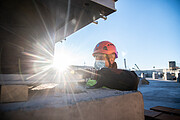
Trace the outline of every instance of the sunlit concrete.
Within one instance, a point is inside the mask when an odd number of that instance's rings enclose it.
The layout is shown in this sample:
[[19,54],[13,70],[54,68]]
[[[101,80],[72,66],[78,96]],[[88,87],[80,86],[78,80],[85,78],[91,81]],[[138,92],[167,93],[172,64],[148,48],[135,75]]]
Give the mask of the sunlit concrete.
[[28,120],[33,119],[49,119],[78,120],[82,119],[91,120],[97,120],[101,119],[106,120],[117,120],[121,119],[138,120],[144,120],[144,107],[142,94],[140,92],[130,91],[123,91],[107,89],[85,89],[81,84],[76,87],[77,90],[74,88],[72,93],[72,89],[60,89],[61,86],[57,86],[53,89],[39,90],[32,90],[32,87],[29,88],[29,98],[27,102],[9,103],[0,104],[0,112],[1,118],[6,119],[17,119],[19,120],[24,119]]

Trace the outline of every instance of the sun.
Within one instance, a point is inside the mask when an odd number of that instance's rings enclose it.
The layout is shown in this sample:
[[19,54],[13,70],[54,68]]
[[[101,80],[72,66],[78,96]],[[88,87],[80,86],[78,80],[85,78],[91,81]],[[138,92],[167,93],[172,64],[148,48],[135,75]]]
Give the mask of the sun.
[[57,70],[61,72],[62,72],[68,69],[68,68],[71,64],[72,63],[72,59],[68,54],[61,52],[58,53],[54,55],[53,63],[53,67]]

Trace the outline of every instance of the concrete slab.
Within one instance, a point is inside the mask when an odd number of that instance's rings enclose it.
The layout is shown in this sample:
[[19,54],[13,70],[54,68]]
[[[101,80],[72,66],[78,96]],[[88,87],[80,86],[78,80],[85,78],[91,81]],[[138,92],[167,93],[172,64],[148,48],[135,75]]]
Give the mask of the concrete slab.
[[6,119],[19,119],[17,120],[26,119],[59,119],[70,120],[68,119],[76,120],[83,119],[90,120],[94,119],[97,120],[102,119],[107,120],[118,119],[116,120],[122,119],[139,120],[144,119],[144,107],[143,98],[141,93],[136,91],[122,91],[109,89],[105,88],[97,89],[87,89],[82,85],[79,84],[79,82],[83,82],[79,79],[79,76],[75,76],[68,73],[67,77],[65,76],[56,76],[49,74],[46,76],[37,75],[39,76],[29,75],[13,75],[15,74],[9,75],[1,75],[1,82],[3,85],[11,83],[13,84],[18,83],[32,85],[30,84],[37,83],[42,85],[38,86],[29,86],[29,92],[28,101],[24,102],[10,103],[6,103],[0,104],[0,114],[1,118]]
[[78,120],[82,119],[91,120],[97,120],[101,119],[106,120],[113,120],[111,119],[117,120],[121,119],[138,120],[144,119],[144,107],[142,94],[140,92],[130,91],[122,91],[107,89],[92,89],[88,90],[80,87],[78,92],[62,91],[56,88],[42,91],[35,90],[29,92],[29,100],[26,102],[16,103],[0,104],[0,115],[5,119],[19,119],[17,120],[26,119],[49,119]]
[[159,106],[154,107],[149,109],[152,110],[157,111],[170,114],[179,115],[180,117],[180,109],[171,108],[167,107]]
[[154,111],[148,110],[145,109],[144,112],[145,117],[148,119],[149,118],[150,119],[151,117],[151,119],[156,117],[157,116],[161,114],[161,112]]
[[180,116],[173,115],[167,114],[161,114],[155,118],[158,120],[180,120]]

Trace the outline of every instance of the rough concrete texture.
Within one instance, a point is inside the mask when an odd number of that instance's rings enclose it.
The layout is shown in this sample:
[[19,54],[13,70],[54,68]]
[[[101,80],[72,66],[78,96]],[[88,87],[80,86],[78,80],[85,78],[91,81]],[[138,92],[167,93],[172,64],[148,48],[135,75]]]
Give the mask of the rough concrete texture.
[[0,104],[1,118],[6,119],[19,119],[17,120],[26,119],[50,119],[73,120],[82,120],[86,119],[87,120],[117,120],[121,119],[132,120],[139,120],[144,119],[144,107],[142,94],[140,92],[126,91],[122,92],[122,91],[107,89],[101,89],[87,90],[83,88],[80,91],[80,92],[72,94],[74,92],[68,93],[67,89],[66,92],[58,91],[55,89],[47,91],[47,90],[42,92],[38,91],[31,91],[29,95],[29,99],[27,102]]
[[28,87],[25,85],[1,85],[1,86],[0,90],[1,88],[0,98],[0,102],[12,102],[23,101],[27,101],[28,99]]

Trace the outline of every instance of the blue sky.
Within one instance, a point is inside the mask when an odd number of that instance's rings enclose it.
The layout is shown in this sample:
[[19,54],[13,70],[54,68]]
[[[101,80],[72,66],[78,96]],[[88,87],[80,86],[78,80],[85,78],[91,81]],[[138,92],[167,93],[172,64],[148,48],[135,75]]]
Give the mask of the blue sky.
[[117,11],[108,16],[106,21],[99,19],[97,25],[92,23],[81,29],[75,33],[66,38],[66,41],[56,43],[55,50],[55,55],[60,54],[59,52],[63,49],[65,51],[66,55],[71,56],[72,61],[71,62],[72,65],[85,65],[92,66],[94,65],[94,59],[92,55],[93,50],[96,44],[101,41],[107,40],[115,44],[117,48],[119,57],[116,61],[118,65],[118,68],[124,68],[124,64],[123,59],[126,58],[127,66],[131,69],[136,63],[140,69],[153,69],[153,65],[156,68],[168,68],[168,61],[174,60],[178,64],[180,65],[180,0],[118,0],[116,3],[116,7]]

